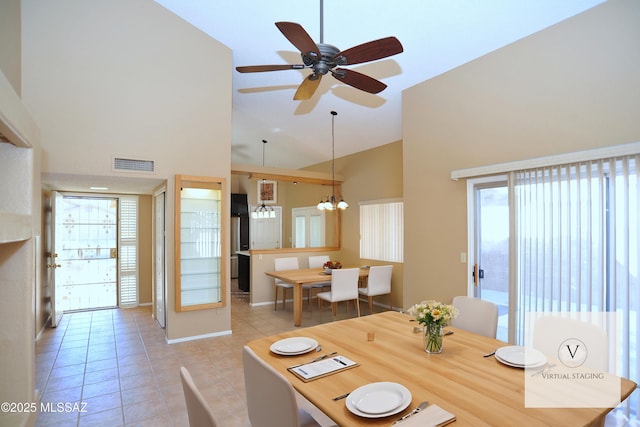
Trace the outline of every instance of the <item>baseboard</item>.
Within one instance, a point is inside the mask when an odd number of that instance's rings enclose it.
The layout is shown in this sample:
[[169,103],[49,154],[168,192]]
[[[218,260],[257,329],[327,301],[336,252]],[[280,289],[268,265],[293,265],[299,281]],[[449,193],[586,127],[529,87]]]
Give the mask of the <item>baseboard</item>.
[[230,335],[232,334],[232,330],[223,331],[214,333],[198,335],[180,338],[174,339],[169,339],[165,338],[166,344],[172,344],[185,342],[215,337]]

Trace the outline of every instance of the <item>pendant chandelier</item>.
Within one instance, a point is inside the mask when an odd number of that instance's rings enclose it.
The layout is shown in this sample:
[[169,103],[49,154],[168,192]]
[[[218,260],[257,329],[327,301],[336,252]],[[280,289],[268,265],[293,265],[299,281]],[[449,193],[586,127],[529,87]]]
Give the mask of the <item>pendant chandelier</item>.
[[338,112],[332,111],[330,113],[332,116],[332,189],[331,196],[328,196],[320,201],[317,206],[317,209],[322,210],[337,210],[335,209],[345,210],[349,206],[341,195],[338,203],[335,194],[335,128],[334,124],[337,113]]
[[[274,209],[265,205],[264,200],[261,205],[256,207],[252,214],[252,218],[257,219],[261,219],[274,218],[276,217]],[[263,149],[262,164],[263,168],[265,165],[265,148],[268,140],[262,140],[263,145]],[[263,177],[262,182],[266,181]]]

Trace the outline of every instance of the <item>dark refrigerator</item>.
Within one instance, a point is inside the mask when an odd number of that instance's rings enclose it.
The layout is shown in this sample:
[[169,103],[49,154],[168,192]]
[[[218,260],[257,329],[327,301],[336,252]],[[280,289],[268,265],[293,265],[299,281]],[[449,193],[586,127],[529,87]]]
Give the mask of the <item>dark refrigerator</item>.
[[[248,268],[248,264],[245,259],[249,257],[240,255],[243,262],[240,262],[238,252],[249,250],[249,222],[247,198],[247,194],[232,194],[231,202],[231,228],[230,232],[231,240],[231,278],[238,278],[238,284],[241,290],[249,292]],[[248,251],[244,253],[248,256]]]

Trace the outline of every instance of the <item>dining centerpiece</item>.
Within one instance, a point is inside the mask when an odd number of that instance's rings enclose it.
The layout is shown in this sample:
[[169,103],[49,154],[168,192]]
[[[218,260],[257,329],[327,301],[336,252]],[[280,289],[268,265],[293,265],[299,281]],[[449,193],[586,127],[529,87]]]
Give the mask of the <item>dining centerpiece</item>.
[[342,268],[342,264],[338,261],[328,261],[323,264],[323,269],[324,267],[325,274],[331,274],[333,269],[340,269]]
[[449,320],[455,318],[458,314],[458,310],[452,305],[444,304],[434,300],[426,300],[414,305],[408,309],[408,313],[415,317],[419,324],[423,325],[423,342],[426,353],[441,353],[443,348],[443,328]]

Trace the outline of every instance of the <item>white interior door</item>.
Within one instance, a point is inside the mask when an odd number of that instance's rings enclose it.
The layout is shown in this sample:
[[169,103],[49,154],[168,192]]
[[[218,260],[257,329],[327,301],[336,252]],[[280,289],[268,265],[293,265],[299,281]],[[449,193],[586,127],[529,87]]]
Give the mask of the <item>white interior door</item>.
[[163,329],[165,326],[166,312],[165,307],[166,303],[165,292],[166,287],[165,240],[165,192],[155,195],[154,206],[154,231],[155,235],[154,256],[155,281],[154,279],[155,311],[156,320]]
[[56,221],[56,213],[62,210],[63,196],[56,191],[52,191],[51,200],[51,215],[49,227],[50,236],[49,259],[48,269],[49,273],[49,282],[51,289],[51,309],[52,317],[51,321],[52,327],[57,327],[63,315],[63,305],[62,298],[63,292],[57,285],[61,280],[56,281],[56,274],[61,266],[58,262],[59,254],[62,253],[61,243],[56,238],[56,234],[60,234],[63,232],[59,228],[59,221]]
[[[250,217],[250,249],[265,249],[282,248],[282,217],[281,213],[282,209],[279,205],[272,208],[274,212],[274,218],[258,218]],[[252,212],[255,210],[255,207],[249,207]]]

